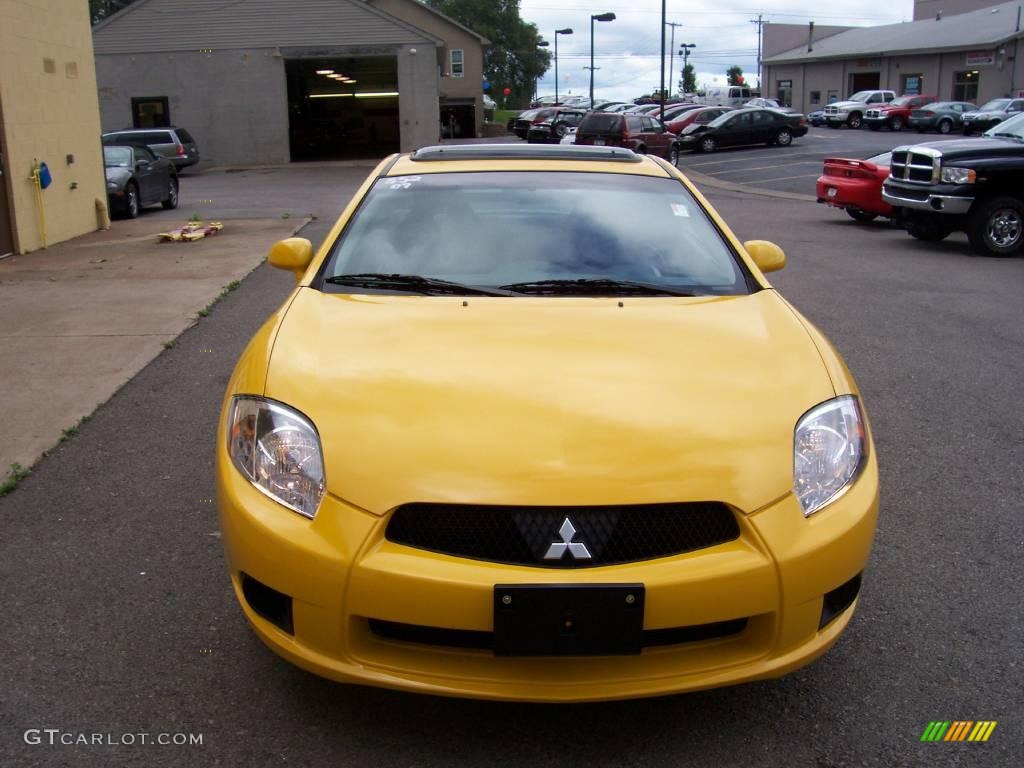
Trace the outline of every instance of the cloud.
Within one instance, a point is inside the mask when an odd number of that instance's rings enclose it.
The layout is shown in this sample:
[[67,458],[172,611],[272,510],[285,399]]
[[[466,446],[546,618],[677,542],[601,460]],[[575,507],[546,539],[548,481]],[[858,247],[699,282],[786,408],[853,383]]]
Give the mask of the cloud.
[[[589,90],[589,65],[591,13],[615,12],[616,21],[594,23],[595,59],[595,98],[630,100],[658,89],[660,80],[660,0],[521,0],[520,13],[524,20],[535,23],[544,39],[554,46],[555,28],[571,27],[575,34],[558,38],[559,70],[559,93],[587,94]],[[696,43],[688,60],[696,68],[698,85],[724,84],[726,69],[737,63],[753,83],[757,70],[757,25],[750,22],[761,13],[766,22],[804,24],[812,20],[821,25],[870,26],[912,20],[913,0],[832,0],[824,11],[809,0],[773,0],[769,9],[756,6],[756,0],[742,0],[742,7],[725,10],[713,0],[667,0],[666,19],[683,24],[675,29],[675,50],[682,43]],[[537,85],[541,95],[555,92],[554,66]],[[666,87],[669,83],[668,71],[672,28],[666,28]],[[683,62],[677,54],[673,63],[672,80],[678,83]]]

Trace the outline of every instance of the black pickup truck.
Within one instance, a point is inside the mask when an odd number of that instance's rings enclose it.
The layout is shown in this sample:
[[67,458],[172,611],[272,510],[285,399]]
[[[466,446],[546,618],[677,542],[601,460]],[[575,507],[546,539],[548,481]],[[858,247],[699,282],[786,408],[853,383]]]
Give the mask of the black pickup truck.
[[1024,242],[1024,118],[998,125],[979,138],[933,142],[893,149],[889,176],[883,187],[882,199],[894,207],[894,219],[902,222],[911,235],[921,240],[938,241],[958,230],[965,231],[974,250],[996,256],[1009,256],[1019,252]]

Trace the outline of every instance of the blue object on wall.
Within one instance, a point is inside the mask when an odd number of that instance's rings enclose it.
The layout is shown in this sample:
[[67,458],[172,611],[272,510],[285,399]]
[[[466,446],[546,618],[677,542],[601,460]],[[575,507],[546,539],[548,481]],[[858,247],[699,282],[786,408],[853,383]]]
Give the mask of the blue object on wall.
[[490,89],[490,84],[488,81],[484,80],[482,86],[482,90],[486,91]]
[[39,181],[41,189],[46,189],[52,182],[52,177],[50,172],[46,163],[39,163]]

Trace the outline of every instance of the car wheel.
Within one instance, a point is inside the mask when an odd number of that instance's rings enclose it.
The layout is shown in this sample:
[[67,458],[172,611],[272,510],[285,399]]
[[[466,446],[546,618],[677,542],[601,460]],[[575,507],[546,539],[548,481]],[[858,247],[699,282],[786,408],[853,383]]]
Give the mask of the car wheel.
[[904,126],[904,122],[903,118],[899,116],[896,116],[891,119],[890,126],[891,130],[895,132],[899,132],[903,130]]
[[717,142],[712,136],[707,136],[702,138],[699,145],[701,152],[708,153],[712,153],[716,151],[717,147]]
[[877,218],[877,214],[867,212],[859,209],[847,208],[846,211],[849,216],[856,221],[862,223],[867,223],[872,221]]
[[674,166],[678,167],[678,162],[680,157],[680,153],[678,147],[674,146],[670,149],[669,156],[669,162]]
[[554,134],[560,139],[565,136],[567,130],[567,126],[563,123],[558,123],[553,126]]
[[138,217],[140,209],[140,205],[138,189],[134,182],[129,182],[126,187],[125,194],[124,212],[127,218],[134,219]]
[[927,242],[938,242],[948,237],[952,230],[949,226],[941,222],[935,217],[930,216],[911,220],[907,226],[907,232],[916,239]]
[[788,146],[792,143],[793,137],[792,132],[786,128],[782,128],[776,133],[775,142],[778,146]]
[[969,216],[967,231],[969,242],[974,249],[995,256],[1010,256],[1020,250],[1024,239],[1024,201],[1009,197],[996,197],[983,203]]
[[861,128],[862,124],[862,116],[860,112],[851,113],[847,120],[847,124],[849,128],[853,129],[857,129]]
[[175,177],[171,177],[169,181],[168,190],[168,195],[166,199],[161,202],[164,209],[171,210],[176,209],[178,206],[179,180]]
[[937,129],[940,134],[949,134],[952,130],[952,121],[948,120],[943,120],[938,123]]

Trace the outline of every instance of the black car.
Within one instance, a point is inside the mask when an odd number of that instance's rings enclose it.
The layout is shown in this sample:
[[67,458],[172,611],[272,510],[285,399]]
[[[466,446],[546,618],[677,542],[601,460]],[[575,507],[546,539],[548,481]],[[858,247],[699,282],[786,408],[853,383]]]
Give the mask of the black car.
[[1024,114],[988,129],[983,137],[931,142],[896,148],[892,151],[890,173],[883,186],[882,195],[884,201],[893,207],[893,219],[902,224],[911,236],[924,241],[939,241],[958,230],[966,232],[973,250],[995,256],[1010,256],[1021,252],[1024,247]]
[[569,128],[577,127],[587,112],[584,110],[559,108],[554,114],[542,122],[531,124],[527,134],[527,142],[532,143],[558,143],[567,133]]
[[179,183],[175,168],[170,160],[158,157],[145,147],[126,145],[111,145],[103,147],[107,191],[110,209],[128,218],[137,218],[142,207],[161,203],[165,209],[174,209],[178,206]]
[[520,138],[525,140],[532,125],[542,122],[552,117],[559,110],[554,107],[544,107],[546,108],[532,109],[524,112],[517,116],[511,130]]
[[774,109],[744,108],[726,113],[707,124],[694,123],[686,127],[673,145],[677,151],[687,150],[713,152],[720,147],[766,143],[787,146],[797,137],[807,134],[806,118],[798,113],[785,113]]

